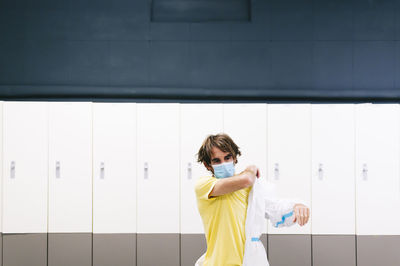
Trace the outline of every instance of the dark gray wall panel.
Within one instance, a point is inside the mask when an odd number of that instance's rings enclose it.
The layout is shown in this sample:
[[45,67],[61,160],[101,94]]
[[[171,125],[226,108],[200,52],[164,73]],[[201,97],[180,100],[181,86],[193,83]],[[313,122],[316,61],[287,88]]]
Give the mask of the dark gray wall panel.
[[231,89],[237,89],[248,88],[261,89],[265,87],[271,87],[271,82],[270,57],[271,59],[269,42],[246,42],[238,42],[232,43],[230,48],[232,55],[229,61],[224,61],[227,63],[225,67],[229,69],[232,84]]
[[109,46],[107,42],[79,41],[70,41],[68,44],[68,49],[70,76],[70,80],[78,81],[79,83],[87,85],[109,85]]
[[114,84],[117,86],[128,86],[133,83],[137,86],[149,86],[150,68],[149,64],[150,50],[149,42],[145,41],[116,41],[110,43],[109,50],[110,48],[110,61],[109,76],[110,84]]
[[179,265],[180,261],[180,234],[137,234],[137,266],[161,265],[166,266],[175,266]]
[[47,266],[47,234],[3,234],[3,266]]
[[334,42],[323,41],[319,42],[314,42],[313,66],[314,78],[313,88],[321,90],[332,90],[336,89],[349,90],[352,88],[353,76],[353,51],[352,42],[346,41],[347,42],[342,41]]
[[27,24],[26,11],[23,5],[17,1],[14,3],[10,3],[10,1],[1,1],[0,6],[0,30],[1,36],[0,40],[17,39],[21,41],[26,38],[26,26]]
[[374,266],[379,265],[392,266],[396,266],[400,265],[400,254],[399,250],[400,244],[400,236],[391,236],[377,235],[375,236],[357,236],[357,266]]
[[231,41],[240,40],[244,40],[251,41],[255,40],[262,41],[270,40],[270,10],[268,1],[252,1],[251,22],[241,22],[231,23]]
[[354,40],[395,40],[395,24],[396,0],[367,1],[363,0],[354,0]]
[[71,70],[68,65],[69,55],[69,47],[67,43],[63,41],[51,40],[30,40],[25,43],[25,79],[33,84],[68,84],[70,79],[69,73]]
[[194,0],[152,0],[151,13],[151,21],[162,22],[197,22],[202,21],[206,22],[211,21],[223,21],[227,20],[232,21],[248,21],[250,18],[250,0],[204,0],[200,1]]
[[356,266],[356,244],[355,235],[312,235],[312,242],[313,266],[335,266],[339,265],[346,266]]
[[206,252],[207,248],[206,239],[204,234],[180,234],[180,242],[181,266],[193,266],[199,257]]
[[215,41],[220,40],[218,41],[226,40],[224,41],[230,40],[231,37],[230,32],[232,23],[228,22],[209,22],[205,23],[190,23],[190,40],[195,41]]
[[324,1],[314,1],[314,40],[342,40],[351,41],[353,38],[353,0],[326,0]]
[[119,234],[115,233],[113,234],[93,234],[93,266],[108,266],[112,265],[125,266],[136,266],[136,234]]
[[86,266],[92,266],[92,233],[48,233],[48,266],[69,266],[73,265]]
[[230,61],[234,55],[232,53],[231,43],[225,41],[217,42],[206,41],[202,42],[192,42],[190,46],[190,50],[191,74],[192,82],[204,88],[209,88],[214,86],[219,87],[225,87],[231,77],[229,69],[230,69]]
[[[395,42],[395,62],[396,66],[395,73],[395,81],[394,88],[395,90],[399,90],[400,86],[400,42]],[[399,4],[399,9],[400,7],[400,2]],[[400,12],[399,15],[400,17]]]
[[80,1],[65,1],[71,3],[71,10],[67,19],[70,23],[70,29],[68,35],[68,40],[95,40],[100,41],[123,40],[147,40],[149,37],[149,20],[150,10],[149,1],[145,0],[135,1],[120,0],[116,1],[109,1],[105,0],[91,1],[86,0]]
[[313,36],[313,0],[270,0],[270,10],[271,32],[271,40],[312,40]]
[[[121,95],[130,95],[132,100],[156,98],[162,100],[177,99],[262,101],[273,100],[318,100],[333,101],[338,99],[358,101],[385,100],[400,100],[400,67],[398,41],[389,45],[388,41],[400,40],[400,1],[394,0],[369,1],[365,0],[252,0],[251,22],[234,22],[230,21],[186,23],[150,22],[151,0],[99,0],[94,2],[90,0],[36,0],[1,0],[0,7],[0,97],[4,99],[27,99],[22,95],[37,95],[41,99],[67,98],[73,92],[80,91],[72,95],[77,99],[102,98],[125,100]],[[267,65],[262,58],[266,55],[260,48],[266,42],[270,58]],[[353,50],[349,55],[348,46],[344,48],[336,41],[344,41],[352,44]],[[19,89],[15,90],[3,85],[16,85]],[[258,51],[261,58],[254,59]],[[160,42],[175,42],[169,45]],[[41,85],[49,85],[43,90]]]
[[269,261],[270,265],[277,266],[286,266],[290,265],[303,266],[311,266],[312,261],[311,254],[311,235],[276,235],[268,234],[268,249]]
[[354,42],[354,81],[353,85],[355,89],[375,90],[377,87],[388,90],[394,88],[395,62],[395,41],[372,41],[370,42]]
[[396,1],[396,6],[395,13],[396,11],[395,18],[395,30],[396,30],[395,34],[395,38],[396,40],[400,40],[400,1]]
[[188,23],[183,23],[175,22],[165,23],[151,22],[149,27],[150,31],[150,40],[188,40],[190,37],[190,24]]
[[[26,79],[25,62],[27,57],[26,54],[26,44],[20,41],[16,40],[8,39],[0,40],[0,83],[5,84],[24,84],[30,81]],[[1,90],[2,94],[4,94],[4,90]]]
[[70,24],[68,19],[70,10],[60,5],[54,5],[56,6],[46,8],[38,6],[34,7],[26,11],[26,21],[30,21],[26,25],[26,34],[25,38],[32,40],[66,40],[70,31]]
[[182,87],[186,87],[190,86],[189,73],[189,42],[160,41],[152,41],[150,44],[150,82],[156,86],[163,87],[173,86]]
[[303,41],[295,42],[290,42],[286,41],[284,42],[279,41],[275,42],[271,42],[270,46],[271,60],[271,76],[272,88],[278,90],[291,89],[295,88],[300,89],[310,89],[312,86],[312,42]]

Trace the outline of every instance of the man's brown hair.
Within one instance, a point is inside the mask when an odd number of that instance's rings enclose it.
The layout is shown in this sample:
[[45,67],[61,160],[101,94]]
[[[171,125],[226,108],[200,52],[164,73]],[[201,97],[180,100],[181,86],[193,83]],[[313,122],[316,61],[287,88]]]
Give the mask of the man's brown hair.
[[234,142],[226,133],[220,133],[215,135],[208,135],[204,141],[197,154],[197,160],[200,164],[204,162],[211,167],[212,148],[215,147],[219,148],[222,152],[230,152],[234,158],[234,162],[237,163],[237,157],[241,155],[239,148]]

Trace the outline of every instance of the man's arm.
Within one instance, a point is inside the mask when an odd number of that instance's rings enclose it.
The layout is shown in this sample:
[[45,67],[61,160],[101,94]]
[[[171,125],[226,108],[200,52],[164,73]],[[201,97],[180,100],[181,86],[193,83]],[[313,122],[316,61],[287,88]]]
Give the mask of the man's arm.
[[217,182],[215,184],[213,189],[209,194],[209,198],[215,196],[213,197],[218,196],[233,192],[250,186],[253,185],[254,181],[254,177],[252,179],[252,175],[253,176],[257,175],[250,170],[247,169],[245,170],[239,174],[228,178],[221,179]]

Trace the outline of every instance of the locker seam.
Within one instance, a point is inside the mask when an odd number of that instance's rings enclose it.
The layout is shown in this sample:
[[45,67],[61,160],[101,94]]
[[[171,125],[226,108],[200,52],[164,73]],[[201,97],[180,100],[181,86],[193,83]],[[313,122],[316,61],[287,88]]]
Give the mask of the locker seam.
[[[182,187],[182,176],[180,176],[179,181],[179,189],[180,193],[178,193],[179,195],[179,235],[178,233],[179,239],[179,265],[182,265],[182,253],[181,255],[182,250],[181,249],[182,245],[181,240],[182,242],[182,229],[181,231],[182,223],[181,221],[182,215],[181,216],[182,211],[181,201],[182,195],[181,196]],[[182,104],[178,103],[178,118],[179,128],[178,132],[179,144],[179,169],[181,169],[182,164],[181,153],[182,144],[181,143],[182,139],[181,138],[181,105]],[[179,170],[180,174],[182,173],[181,170]]]
[[138,110],[140,106],[139,107],[137,102],[135,105],[135,129],[136,133],[135,140],[136,162],[136,175],[135,179],[136,185],[136,196],[135,194],[136,200],[135,202],[136,206],[136,213],[135,217],[136,221],[136,227],[135,232],[136,230],[135,245],[135,258],[136,262],[135,266],[139,265],[138,264],[137,250],[138,248],[137,242],[138,236],[138,190],[138,148],[137,144],[138,134]]
[[[357,125],[356,112],[357,108],[357,104],[356,102],[353,106],[353,119],[354,123],[353,136],[354,145],[353,143],[354,148],[353,163],[353,169],[354,191],[354,207],[355,221],[354,225],[355,245],[355,265],[358,265],[358,261],[357,256],[358,258],[357,249],[358,244],[357,241],[357,187],[357,174],[356,170],[357,166],[356,164],[357,162],[356,158],[357,154],[356,155],[357,147],[356,139]],[[351,82],[352,82],[351,86],[353,90],[354,88],[354,50],[355,52],[354,45],[354,34],[355,30],[354,29],[355,21],[354,17],[355,11],[355,5],[353,1],[352,6],[352,12],[351,16],[352,22],[352,35],[353,39],[351,43],[352,51],[352,77]]]
[[46,261],[46,265],[48,266],[49,262],[49,201],[49,184],[50,180],[49,175],[49,141],[50,143],[49,137],[50,133],[49,135],[50,111],[50,105],[47,101],[46,105],[47,127],[47,173],[47,229],[46,236],[47,245],[46,250],[47,248]]
[[353,105],[353,119],[354,123],[353,134],[354,148],[354,152],[353,161],[354,159],[353,166],[354,164],[353,170],[354,190],[354,205],[355,221],[354,226],[355,232],[354,230],[355,236],[355,264],[358,265],[357,256],[358,258],[357,251],[357,245],[358,247],[357,238],[357,211],[356,207],[357,203],[357,187],[356,168],[356,162],[357,164],[356,157],[357,144],[356,141],[356,135],[357,125],[356,112],[357,104]]
[[92,181],[91,179],[92,187],[92,223],[91,242],[91,265],[93,266],[93,252],[94,254],[93,248],[94,228],[93,224],[94,217],[93,219],[94,211],[93,212],[94,205],[94,199],[93,195],[94,189],[94,184],[93,179],[94,181],[93,173],[94,175],[93,154],[93,148],[94,150],[93,141],[94,136],[93,133],[93,121],[94,117],[93,112],[93,102],[90,103],[91,115],[91,156],[91,160],[92,168],[91,175]]

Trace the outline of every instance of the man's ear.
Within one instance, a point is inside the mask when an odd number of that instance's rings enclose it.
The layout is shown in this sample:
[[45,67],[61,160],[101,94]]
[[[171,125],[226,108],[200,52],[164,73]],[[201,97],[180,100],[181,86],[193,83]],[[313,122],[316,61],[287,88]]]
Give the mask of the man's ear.
[[203,162],[204,166],[210,171],[212,171],[212,167],[210,166],[205,162]]

